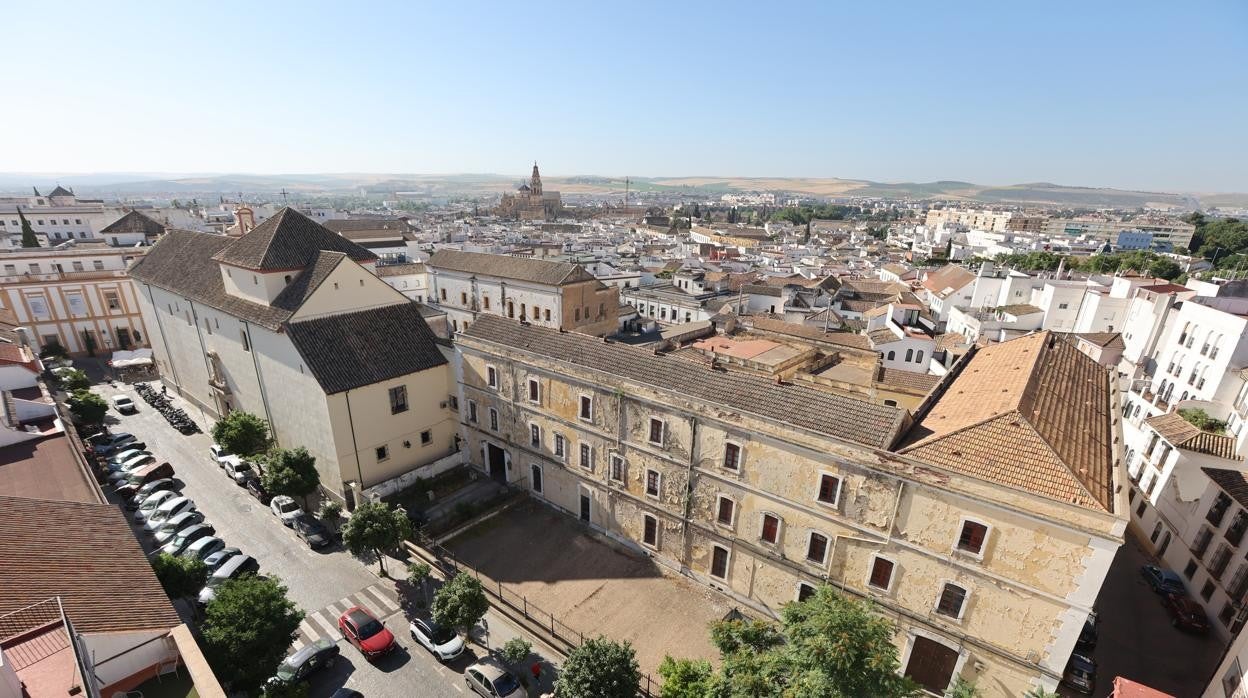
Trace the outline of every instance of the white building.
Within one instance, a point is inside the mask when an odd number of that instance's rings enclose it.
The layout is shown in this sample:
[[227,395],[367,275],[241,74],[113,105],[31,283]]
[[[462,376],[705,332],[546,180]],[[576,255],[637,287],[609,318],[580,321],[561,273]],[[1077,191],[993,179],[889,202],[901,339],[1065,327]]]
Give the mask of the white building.
[[97,237],[98,232],[117,217],[116,213],[106,209],[102,201],[78,199],[72,192],[59,186],[46,195],[41,195],[36,188],[33,196],[0,197],[0,237],[5,241],[0,246],[21,247],[21,216],[25,217],[32,229],[41,239],[41,245],[52,245],[68,240],[87,240]]

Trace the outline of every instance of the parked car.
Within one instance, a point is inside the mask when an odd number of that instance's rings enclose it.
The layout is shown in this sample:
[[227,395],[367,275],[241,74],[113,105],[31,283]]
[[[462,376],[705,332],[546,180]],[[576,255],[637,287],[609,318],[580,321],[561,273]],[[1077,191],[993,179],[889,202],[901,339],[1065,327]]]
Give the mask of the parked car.
[[142,467],[156,462],[155,457],[149,453],[142,453],[120,464],[119,467],[108,475],[109,480],[115,483],[119,483],[125,480],[129,474]]
[[155,545],[162,546],[175,536],[179,532],[190,527],[204,522],[204,515],[197,510],[193,509],[170,517],[153,532]]
[[124,450],[116,452],[107,459],[106,464],[110,470],[116,470],[120,468],[122,464],[136,456],[144,454],[151,455],[150,451],[146,451],[146,444],[143,442],[132,442],[126,446]]
[[452,629],[439,626],[430,619],[414,618],[409,624],[409,632],[414,640],[433,654],[441,661],[445,662],[454,659],[462,654],[464,650],[464,643],[462,638]]
[[272,511],[282,522],[285,526],[291,526],[294,519],[304,513],[299,505],[290,497],[286,495],[279,495],[272,498],[270,505]]
[[243,486],[249,493],[263,504],[267,506],[271,503],[272,498],[265,489],[260,479],[254,476],[249,476],[244,481]]
[[144,498],[153,492],[165,490],[177,490],[177,482],[171,478],[163,478],[140,485],[134,485],[126,484],[119,487],[115,490],[118,495],[123,501],[126,509],[132,511],[136,510]]
[[181,530],[161,548],[159,552],[177,556],[198,539],[212,536],[216,531],[210,524],[202,523]]
[[150,533],[154,533],[158,528],[174,516],[196,508],[194,501],[184,496],[178,496],[164,502],[146,517],[143,523],[144,529]]
[[207,537],[202,537],[190,543],[180,554],[180,556],[186,558],[203,560],[210,555],[225,548],[225,544],[223,540],[214,536]]
[[118,432],[110,434],[102,433],[89,438],[89,444],[94,453],[98,455],[106,456],[110,453],[118,450],[127,444],[136,440],[133,434],[125,432]]
[[321,668],[332,667],[336,662],[340,654],[339,648],[334,641],[328,638],[323,638],[301,648],[284,660],[268,683],[270,685],[293,684],[307,680],[310,675]]
[[113,406],[120,414],[135,414],[138,410],[137,406],[129,396],[121,395],[116,395],[111,398]]
[[148,464],[140,468],[126,474],[123,483],[137,486],[160,479],[172,478],[175,473],[171,464],[167,462],[157,464]]
[[304,512],[292,520],[291,525],[296,534],[307,543],[313,549],[318,549],[331,544],[331,535],[327,528],[319,521]]
[[367,609],[357,606],[349,609],[339,617],[338,626],[345,639],[354,646],[370,661],[386,654],[394,649],[396,644],[393,634]]
[[204,558],[204,562],[210,573],[217,569],[232,557],[241,554],[241,550],[236,547],[226,547]]
[[1201,634],[1208,632],[1208,620],[1203,607],[1185,594],[1171,593],[1163,596],[1163,604],[1170,616],[1172,625],[1179,629]]
[[1096,624],[1094,617],[1089,616],[1080,632],[1075,645],[1076,651],[1090,652],[1096,646],[1098,637],[1097,633]]
[[1180,576],[1172,570],[1161,568],[1154,565],[1143,565],[1141,569],[1141,573],[1153,591],[1159,594],[1179,593],[1186,595],[1186,589]]
[[134,515],[134,520],[138,523],[142,523],[164,502],[178,496],[176,492],[165,490],[152,493],[142,501]]
[[244,554],[232,556],[209,575],[206,585],[200,592],[198,599],[200,603],[205,605],[214,599],[216,591],[221,585],[230,580],[239,578],[243,576],[256,574],[259,569],[259,565],[255,558]]
[[254,470],[252,464],[236,456],[231,455],[226,457],[222,462],[222,466],[227,474],[240,486],[244,485],[246,478],[250,475],[254,475]]
[[1061,683],[1080,693],[1091,694],[1095,690],[1096,680],[1096,664],[1090,657],[1076,653],[1071,655],[1062,678]]
[[210,453],[215,463],[219,466],[223,464],[225,458],[229,457],[231,454],[223,447],[213,442],[210,447]]
[[331,694],[329,698],[364,698],[364,695],[356,690],[345,687],[340,687]]
[[517,677],[492,658],[486,658],[469,666],[465,672],[465,680],[469,688],[474,692],[486,698],[518,698],[527,697],[527,693]]

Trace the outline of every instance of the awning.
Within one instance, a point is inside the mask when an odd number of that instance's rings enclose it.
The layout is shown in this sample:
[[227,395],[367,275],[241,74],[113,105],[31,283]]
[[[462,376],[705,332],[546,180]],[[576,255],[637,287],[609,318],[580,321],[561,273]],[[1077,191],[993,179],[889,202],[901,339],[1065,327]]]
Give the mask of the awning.
[[153,353],[151,349],[137,349],[135,350],[121,350],[113,352],[110,365],[116,368],[123,368],[143,366],[150,366],[153,362]]

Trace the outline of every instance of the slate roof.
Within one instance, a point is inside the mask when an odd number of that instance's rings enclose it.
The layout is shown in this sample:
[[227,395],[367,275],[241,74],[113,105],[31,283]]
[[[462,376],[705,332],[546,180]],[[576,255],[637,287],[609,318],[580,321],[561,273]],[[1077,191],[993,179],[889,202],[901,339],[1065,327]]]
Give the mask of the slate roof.
[[595,280],[594,276],[578,264],[514,257],[503,255],[469,252],[445,249],[436,251],[426,263],[428,268],[475,274],[555,286],[578,282]]
[[797,384],[779,385],[769,378],[734,372],[721,372],[672,356],[655,355],[652,351],[575,333],[564,333],[490,315],[480,315],[461,336],[494,344],[505,350],[527,352],[665,391],[713,405],[722,406],[814,431],[836,438],[878,448],[890,447],[907,420],[907,411],[898,408],[872,404],[852,398]]
[[311,264],[319,253],[325,250],[341,252],[360,263],[377,260],[375,254],[318,224],[292,208],[285,207],[247,233],[231,241],[211,258],[216,261],[251,270],[272,271],[303,268]]
[[46,196],[50,197],[63,196],[73,196],[72,192],[59,185],[58,185]]
[[942,392],[906,437],[901,453],[963,473],[1011,487],[1096,510],[1112,511],[1113,462],[1109,373],[1075,347],[1046,331],[985,347],[967,356],[966,363],[942,382]]
[[1244,474],[1238,471],[1214,468],[1202,468],[1203,472],[1219,487],[1242,506],[1248,507],[1248,483],[1245,479]]
[[107,226],[100,231],[100,235],[140,233],[148,237],[157,237],[165,233],[165,226],[140,212],[136,210],[131,211]]
[[440,366],[447,361],[437,346],[435,337],[423,318],[416,303],[400,303],[389,306],[289,323],[285,329],[310,370],[326,394],[333,394]]
[[1203,431],[1184,419],[1177,411],[1174,411],[1146,419],[1144,423],[1151,427],[1163,438],[1177,448],[1193,452],[1231,460],[1237,460],[1235,437]]
[[[0,496],[0,532],[4,532],[0,555],[0,615],[58,596],[77,631],[89,633],[171,629],[181,622],[120,510],[111,504],[56,501]],[[55,532],[49,533],[49,522],[55,522]]]

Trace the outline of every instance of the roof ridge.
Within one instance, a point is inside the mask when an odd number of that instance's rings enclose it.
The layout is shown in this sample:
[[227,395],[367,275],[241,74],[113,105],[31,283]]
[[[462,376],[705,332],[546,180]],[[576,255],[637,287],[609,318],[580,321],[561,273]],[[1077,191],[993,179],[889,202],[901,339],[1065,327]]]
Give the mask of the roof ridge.
[[1036,435],[1039,440],[1053,456],[1056,462],[1060,464],[1072,477],[1079,487],[1088,497],[1093,502],[1103,510],[1108,511],[1112,509],[1101,502],[1100,498],[1087,487],[1083,480],[1062,457],[1053,446],[1035,426],[1025,416],[1020,414],[1022,420],[1032,432]]

